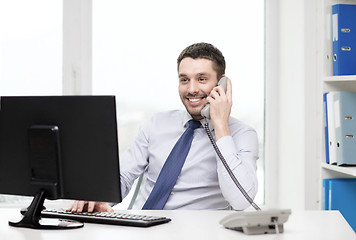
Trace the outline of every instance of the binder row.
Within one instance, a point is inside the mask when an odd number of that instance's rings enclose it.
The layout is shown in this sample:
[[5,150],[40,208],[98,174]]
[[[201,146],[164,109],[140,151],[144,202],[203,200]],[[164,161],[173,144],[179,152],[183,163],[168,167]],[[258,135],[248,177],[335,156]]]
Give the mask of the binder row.
[[322,205],[324,210],[339,210],[342,215],[353,229],[356,233],[356,204],[355,206],[356,198],[356,179],[341,179],[335,178],[337,179],[323,179],[323,201]]
[[[326,158],[326,163],[341,166],[356,166],[356,92],[338,91],[331,91],[323,94],[324,112],[325,152]],[[344,75],[356,75],[356,5],[344,4],[337,4],[332,6],[332,29],[333,51],[333,76]],[[345,178],[343,179],[335,178],[333,179],[323,179],[322,204],[323,210],[339,210],[344,217],[356,233],[356,178]]]
[[356,75],[356,5],[346,4],[337,4],[332,6],[332,29],[333,51],[333,75]]
[[324,104],[324,119],[326,163],[342,166],[356,166],[356,92],[335,91],[331,91],[324,94],[323,98]]

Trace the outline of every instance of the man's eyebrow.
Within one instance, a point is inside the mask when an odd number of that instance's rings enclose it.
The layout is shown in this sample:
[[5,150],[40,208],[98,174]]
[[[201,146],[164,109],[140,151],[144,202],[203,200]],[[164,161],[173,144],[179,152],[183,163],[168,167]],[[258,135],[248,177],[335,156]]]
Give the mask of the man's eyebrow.
[[179,77],[187,77],[187,74],[181,73],[180,72]]
[[210,74],[203,72],[201,73],[195,74],[198,76],[210,76]]
[[[203,72],[195,74],[195,76],[199,77],[204,76],[210,76],[210,74],[205,72]],[[184,73],[180,73],[179,76],[180,77],[188,77],[188,75]]]

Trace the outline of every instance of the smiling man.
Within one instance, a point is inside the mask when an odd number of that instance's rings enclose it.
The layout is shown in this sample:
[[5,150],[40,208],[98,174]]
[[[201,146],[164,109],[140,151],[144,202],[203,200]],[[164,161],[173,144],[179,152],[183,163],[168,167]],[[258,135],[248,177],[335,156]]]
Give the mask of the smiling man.
[[[143,173],[146,179],[145,183],[140,190],[143,201],[137,204],[139,208],[148,209],[227,209],[231,207],[237,210],[242,210],[250,205],[229,176],[216,153],[204,129],[201,125],[207,121],[218,146],[225,159],[242,186],[252,199],[257,192],[256,161],[258,157],[258,142],[255,130],[242,122],[230,116],[232,101],[232,90],[230,78],[228,79],[226,93],[221,86],[217,86],[218,80],[225,75],[225,59],[221,52],[211,44],[205,43],[198,43],[187,47],[179,56],[177,62],[179,85],[179,95],[187,111],[177,110],[157,113],[143,125],[129,150],[124,153],[120,160],[121,182],[123,196],[127,195],[135,179]],[[90,211],[113,211],[107,203],[76,201],[69,210],[81,212],[84,208]],[[204,106],[210,103],[210,114],[211,120],[204,119],[200,113]],[[185,143],[185,135],[190,135],[189,143]],[[188,153],[183,157],[183,152]],[[172,179],[174,174],[178,176]]]

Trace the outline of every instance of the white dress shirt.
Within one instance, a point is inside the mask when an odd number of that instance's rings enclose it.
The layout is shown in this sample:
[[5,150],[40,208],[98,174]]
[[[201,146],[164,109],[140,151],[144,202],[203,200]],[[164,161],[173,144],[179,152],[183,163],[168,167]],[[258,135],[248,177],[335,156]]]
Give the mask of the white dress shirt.
[[[203,127],[195,129],[192,145],[181,172],[164,209],[226,209],[231,205],[233,209],[240,210],[244,209],[250,205],[241,193],[228,174],[216,153]],[[147,168],[145,174],[146,182],[139,190],[143,200],[138,207],[142,207],[151,192],[163,165],[175,144],[188,126],[188,121],[193,118],[185,111],[179,110],[165,112],[157,113],[143,125],[131,146],[120,159],[120,165],[122,193],[124,197],[128,194],[135,179]],[[258,159],[258,143],[256,131],[235,118],[230,117],[229,124],[231,135],[223,137],[217,141],[218,147],[238,180],[250,197],[254,198],[257,192],[256,160]],[[211,123],[209,126],[215,138]],[[201,120],[202,126],[206,120]]]

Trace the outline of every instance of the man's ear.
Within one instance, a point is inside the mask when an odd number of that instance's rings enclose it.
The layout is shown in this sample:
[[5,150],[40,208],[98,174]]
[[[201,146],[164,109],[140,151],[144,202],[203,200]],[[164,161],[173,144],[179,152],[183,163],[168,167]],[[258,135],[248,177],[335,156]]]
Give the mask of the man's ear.
[[225,74],[223,74],[219,77],[218,78],[217,80],[219,81],[221,78],[225,77]]

